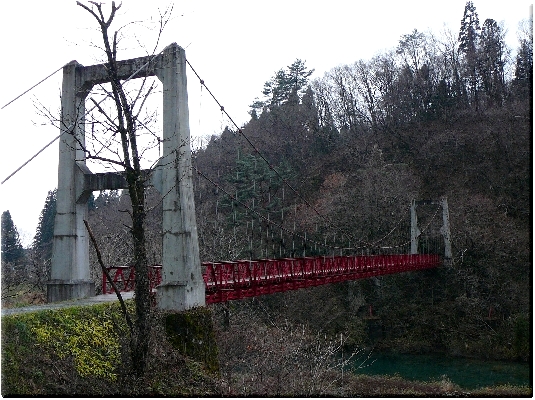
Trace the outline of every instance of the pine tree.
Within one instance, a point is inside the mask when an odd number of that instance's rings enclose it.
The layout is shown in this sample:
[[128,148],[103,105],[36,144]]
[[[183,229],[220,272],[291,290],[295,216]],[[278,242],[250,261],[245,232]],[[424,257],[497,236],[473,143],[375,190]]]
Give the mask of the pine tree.
[[49,191],[43,208],[40,215],[37,229],[33,241],[32,248],[37,251],[44,260],[50,259],[52,255],[52,249],[54,230],[54,223],[56,211],[56,189]]
[[258,111],[262,111],[267,108],[272,108],[283,104],[292,98],[301,98],[306,90],[308,84],[308,80],[314,69],[310,70],[305,66],[305,62],[297,58],[292,64],[285,69],[279,69],[269,81],[265,82],[263,92],[265,100],[263,101],[256,99],[251,106],[251,111],[249,112],[253,119],[258,118]]
[[1,249],[2,261],[5,263],[17,263],[24,256],[24,251],[20,241],[19,234],[12,220],[9,210],[2,212],[1,219]]
[[297,58],[291,65],[287,67],[286,77],[286,83],[289,93],[294,92],[298,93],[300,97],[303,95],[306,89],[310,75],[314,72],[314,69],[310,70],[305,66],[305,62]]

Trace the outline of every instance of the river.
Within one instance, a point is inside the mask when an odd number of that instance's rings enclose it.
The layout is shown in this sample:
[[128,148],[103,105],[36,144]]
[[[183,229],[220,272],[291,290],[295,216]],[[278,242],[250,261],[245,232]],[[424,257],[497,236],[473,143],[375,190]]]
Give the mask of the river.
[[[452,382],[464,389],[475,389],[483,387],[509,384],[516,386],[531,385],[531,369],[529,363],[522,363],[476,360],[472,359],[447,357],[439,355],[417,355],[386,353],[372,353],[368,360],[361,355],[353,364],[356,369],[356,373],[370,375],[398,375],[406,380],[429,381],[441,380],[444,375]],[[358,367],[363,363],[362,368]]]

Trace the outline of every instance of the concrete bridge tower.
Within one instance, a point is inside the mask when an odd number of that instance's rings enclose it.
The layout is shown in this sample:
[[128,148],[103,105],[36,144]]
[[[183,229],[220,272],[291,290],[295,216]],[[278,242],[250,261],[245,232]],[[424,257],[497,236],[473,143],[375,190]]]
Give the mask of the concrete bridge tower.
[[418,254],[418,243],[421,232],[418,226],[417,209],[417,205],[425,205],[438,204],[442,209],[442,224],[440,231],[444,239],[444,257],[447,261],[452,259],[451,237],[449,219],[449,209],[446,195],[439,200],[425,200],[419,201],[413,200],[411,204],[411,247],[410,254]]
[[88,297],[94,295],[94,283],[90,278],[88,242],[88,238],[83,220],[87,218],[87,199],[78,199],[77,191],[84,183],[84,177],[82,169],[85,165],[85,153],[83,149],[85,142],[84,118],[85,114],[85,101],[88,91],[83,89],[83,68],[77,61],[72,61],[63,68],[63,76],[61,106],[58,175],[58,182],[51,268],[51,279],[47,285],[47,302],[61,301],[67,299]]
[[[185,50],[173,43],[158,55],[117,62],[118,73],[121,80],[157,76],[163,86],[163,155],[155,170],[145,172],[151,184],[155,186],[163,196],[163,232],[162,283],[157,289],[157,303],[159,308],[180,311],[205,304],[205,288],[201,273],[193,192]],[[89,256],[89,242],[83,220],[87,218],[87,201],[92,191],[110,189],[127,189],[126,181],[121,173],[109,173],[93,174],[85,164],[85,134],[84,130],[85,98],[94,85],[109,82],[106,65],[102,64],[85,67],[73,60],[64,67],[61,106],[61,132],[59,148],[57,211],[55,219],[51,279],[47,285],[47,301],[51,302],[93,296],[95,291],[94,284],[90,279]]]

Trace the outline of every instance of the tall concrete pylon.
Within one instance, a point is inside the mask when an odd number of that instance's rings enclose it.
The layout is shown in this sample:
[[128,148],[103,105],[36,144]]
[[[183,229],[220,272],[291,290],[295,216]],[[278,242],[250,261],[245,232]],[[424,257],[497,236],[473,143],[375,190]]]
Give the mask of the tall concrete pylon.
[[[163,196],[163,232],[162,283],[157,289],[157,303],[159,308],[178,311],[205,305],[205,288],[201,272],[193,191],[190,140],[185,51],[174,42],[158,55],[117,62],[118,75],[121,80],[151,76],[157,76],[163,84],[163,154],[156,169],[147,173],[151,182]],[[51,302],[94,295],[94,284],[90,279],[88,240],[83,220],[87,217],[87,201],[92,191],[108,189],[127,189],[126,182],[123,175],[116,173],[92,174],[85,164],[84,135],[85,98],[94,85],[108,82],[107,67],[103,64],[85,67],[74,61],[64,67],[62,102],[60,153],[58,172],[57,212],[55,221],[51,278],[47,286],[47,300]]]
[[199,252],[194,200],[191,157],[185,51],[176,45],[165,50],[161,57],[161,68],[156,69],[156,75],[163,84],[163,154],[153,178],[153,183],[163,197],[163,231],[162,282],[157,289],[157,304],[160,309],[171,310],[183,310],[198,306],[205,305],[205,285],[202,277]]
[[51,279],[47,285],[47,301],[51,302],[74,298],[81,298],[93,295],[95,290],[94,283],[90,278],[88,240],[86,230],[83,221],[87,216],[87,203],[77,201],[76,188],[83,184],[83,174],[78,165],[85,165],[85,155],[83,148],[85,141],[84,119],[86,90],[82,90],[84,85],[81,65],[73,60],[63,68],[63,76],[61,106],[58,177],[58,182],[51,268]]
[[414,200],[411,203],[411,247],[410,254],[418,254],[418,247],[419,237],[421,233],[420,229],[418,228],[417,209],[417,205],[431,205],[438,204],[442,208],[443,216],[443,224],[440,231],[444,239],[444,258],[447,260],[451,260],[452,256],[450,227],[449,220],[449,211],[447,197],[443,196],[439,201],[429,200],[418,201]]

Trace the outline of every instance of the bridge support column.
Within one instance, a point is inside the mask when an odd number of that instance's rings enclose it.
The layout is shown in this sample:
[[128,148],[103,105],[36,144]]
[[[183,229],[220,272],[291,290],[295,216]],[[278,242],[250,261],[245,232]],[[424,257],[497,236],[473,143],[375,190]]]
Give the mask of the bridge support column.
[[418,254],[418,238],[421,233],[418,227],[417,216],[416,210],[417,204],[415,200],[413,200],[411,204],[411,245],[410,254]]
[[[195,215],[192,175],[185,51],[174,42],[158,56],[150,56],[117,62],[118,79],[140,78],[157,75],[163,85],[163,155],[155,171],[149,171],[147,175],[152,174],[152,181],[163,197],[163,236],[162,283],[157,290],[158,307],[167,310],[181,311],[205,304],[205,286],[202,278]],[[85,67],[74,61],[64,67],[62,98],[60,153],[58,172],[57,211],[55,219],[51,280],[47,288],[47,298],[49,302],[86,297],[94,295],[94,283],[90,279],[88,236],[83,221],[87,217],[87,200],[92,190],[127,188],[124,178],[121,174],[92,174],[85,165],[84,134],[85,97],[94,85],[109,82],[108,67],[104,64]]]
[[194,201],[191,158],[185,50],[173,43],[164,50],[159,68],[156,69],[156,75],[163,84],[163,154],[156,171],[154,182],[163,197],[163,236],[162,283],[157,288],[157,305],[159,309],[179,311],[205,305],[205,287],[201,272]]
[[441,229],[441,232],[444,238],[444,255],[445,259],[452,260],[451,237],[449,221],[449,211],[447,199],[446,197],[443,197],[440,202],[441,202],[443,213],[443,225]]
[[83,170],[85,166],[85,155],[83,149],[85,140],[84,133],[85,98],[88,93],[82,90],[82,72],[83,66],[74,61],[64,66],[62,88],[60,130],[57,200],[53,242],[53,254],[51,264],[51,279],[47,284],[47,302],[53,302],[76,298],[81,298],[93,296],[95,292],[95,284],[90,278],[88,239],[83,221],[87,216],[87,198],[79,200],[76,189],[83,186],[84,181]]

